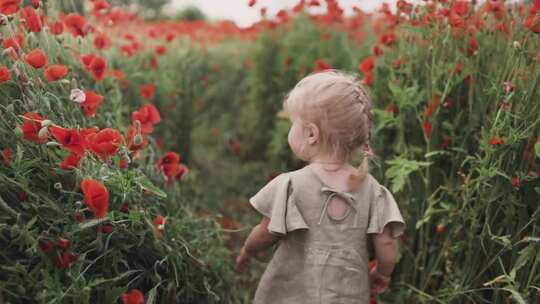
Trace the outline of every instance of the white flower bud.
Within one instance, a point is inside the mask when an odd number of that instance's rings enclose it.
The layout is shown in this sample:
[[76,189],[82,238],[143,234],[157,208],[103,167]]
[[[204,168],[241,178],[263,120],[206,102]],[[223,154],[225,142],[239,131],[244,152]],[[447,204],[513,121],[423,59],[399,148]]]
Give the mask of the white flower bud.
[[72,89],[71,91],[70,98],[72,101],[80,104],[86,101],[86,96],[84,92],[82,90],[78,89]]
[[514,41],[513,43],[513,47],[517,50],[521,49],[521,45],[518,41]]

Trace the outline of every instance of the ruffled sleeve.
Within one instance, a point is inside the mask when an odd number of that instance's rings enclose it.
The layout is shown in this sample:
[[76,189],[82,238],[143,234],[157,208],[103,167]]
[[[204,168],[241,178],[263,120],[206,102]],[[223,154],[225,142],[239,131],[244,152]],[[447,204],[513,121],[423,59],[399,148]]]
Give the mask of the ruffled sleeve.
[[392,238],[396,238],[403,234],[405,230],[405,223],[397,204],[391,192],[385,187],[379,184],[376,184],[375,189],[376,193],[370,207],[369,223],[367,233],[374,233],[379,234],[383,232],[384,228],[387,224],[390,224]]
[[257,193],[249,199],[250,204],[259,212],[270,219],[268,227],[269,232],[283,235],[289,232],[299,229],[307,229],[309,228],[297,207],[294,199],[292,199],[292,187],[289,175],[283,173],[274,178]]

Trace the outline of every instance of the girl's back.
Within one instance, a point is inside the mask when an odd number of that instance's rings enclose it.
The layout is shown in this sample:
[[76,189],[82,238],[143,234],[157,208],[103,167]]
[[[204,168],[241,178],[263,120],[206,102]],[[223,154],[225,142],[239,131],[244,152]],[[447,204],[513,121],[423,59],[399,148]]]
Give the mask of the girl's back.
[[268,226],[270,232],[282,235],[279,245],[257,288],[254,303],[368,303],[370,294],[368,270],[367,233],[381,233],[386,223],[391,223],[392,233],[395,238],[404,231],[404,222],[397,205],[390,192],[370,175],[354,191],[346,192],[332,187],[323,182],[311,165],[298,170],[281,174],[275,178],[249,200],[254,208],[270,219]]

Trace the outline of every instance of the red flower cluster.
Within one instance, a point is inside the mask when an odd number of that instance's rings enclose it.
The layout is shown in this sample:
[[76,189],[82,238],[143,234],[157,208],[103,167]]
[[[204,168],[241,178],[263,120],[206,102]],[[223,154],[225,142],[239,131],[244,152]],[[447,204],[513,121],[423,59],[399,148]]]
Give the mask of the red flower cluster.
[[373,74],[374,72],[376,56],[370,56],[366,58],[359,64],[358,68],[361,73],[363,73],[364,77],[363,83],[367,86],[371,86],[373,82],[374,78]]
[[159,112],[155,106],[151,104],[146,104],[141,106],[138,111],[134,111],[131,116],[132,118],[132,122],[139,121],[141,125],[141,131],[146,134],[152,133],[154,125],[160,122],[161,118]]

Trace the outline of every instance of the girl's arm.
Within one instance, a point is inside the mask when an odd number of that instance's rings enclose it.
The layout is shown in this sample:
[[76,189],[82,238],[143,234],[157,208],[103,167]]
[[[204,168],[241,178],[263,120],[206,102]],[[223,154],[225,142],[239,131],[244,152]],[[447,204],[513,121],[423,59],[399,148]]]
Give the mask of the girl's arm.
[[398,252],[398,246],[397,242],[391,235],[391,230],[390,225],[386,225],[383,230],[383,232],[379,234],[375,234],[373,237],[373,243],[377,261],[377,271],[381,274],[389,278],[392,273],[396,263],[396,259]]
[[396,261],[396,257],[398,252],[396,239],[392,238],[390,225],[386,225],[381,234],[376,234],[373,238],[373,243],[377,262],[376,266],[370,272],[370,279],[372,291],[379,293],[384,292],[389,287],[391,272],[392,274]]
[[268,230],[269,218],[263,217],[261,223],[254,227],[247,238],[245,243],[240,252],[240,255],[236,259],[236,264],[238,268],[242,271],[246,269],[248,264],[251,257],[256,255],[257,253],[266,249],[279,240],[280,237],[269,232]]
[[273,234],[268,231],[268,226],[270,219],[263,216],[262,220],[258,225],[253,228],[246,240],[244,246],[245,252],[251,256],[255,256],[258,252],[263,251],[272,245],[281,238],[277,235]]

